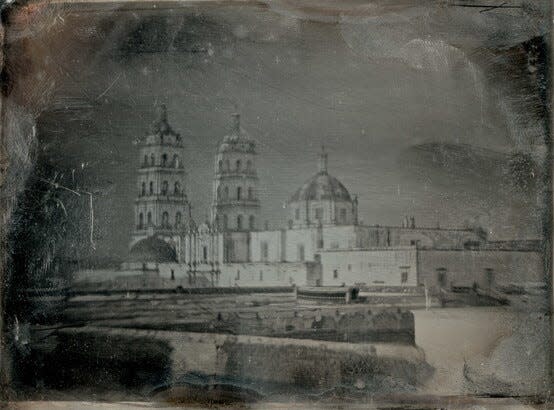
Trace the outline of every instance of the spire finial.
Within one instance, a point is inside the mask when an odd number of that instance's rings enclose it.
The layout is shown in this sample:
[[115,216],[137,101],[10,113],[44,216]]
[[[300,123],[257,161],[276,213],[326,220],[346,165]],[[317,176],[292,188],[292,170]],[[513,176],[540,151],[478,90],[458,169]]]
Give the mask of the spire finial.
[[167,108],[165,104],[160,104],[158,107],[158,122],[167,121]]
[[164,134],[172,133],[173,132],[170,127],[167,121],[167,109],[165,104],[161,104],[156,107],[157,118],[153,122],[151,126],[151,131],[155,134],[159,133]]
[[234,113],[232,114],[233,118],[233,128],[232,130],[234,135],[235,133],[238,137],[240,134],[240,114],[238,113]]
[[325,146],[323,144],[319,159],[319,172],[322,173],[327,173],[327,168],[328,156],[325,150]]

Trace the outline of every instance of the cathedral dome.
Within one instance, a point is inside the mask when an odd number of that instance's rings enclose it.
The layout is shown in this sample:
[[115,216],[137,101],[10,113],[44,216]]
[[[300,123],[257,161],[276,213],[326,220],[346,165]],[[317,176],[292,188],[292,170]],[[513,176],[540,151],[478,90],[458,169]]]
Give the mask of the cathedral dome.
[[351,202],[352,200],[348,191],[345,187],[339,180],[325,172],[319,172],[298,189],[292,197],[290,202],[318,200],[334,200]]
[[350,194],[343,184],[336,178],[328,174],[327,169],[327,154],[323,147],[319,160],[319,172],[316,174],[295,192],[295,194],[291,197],[290,202],[321,200],[346,201],[352,202]]
[[140,262],[142,263],[147,262],[168,263],[177,262],[176,252],[167,242],[154,236],[149,237],[141,240],[134,245],[133,246],[130,252],[130,262]]

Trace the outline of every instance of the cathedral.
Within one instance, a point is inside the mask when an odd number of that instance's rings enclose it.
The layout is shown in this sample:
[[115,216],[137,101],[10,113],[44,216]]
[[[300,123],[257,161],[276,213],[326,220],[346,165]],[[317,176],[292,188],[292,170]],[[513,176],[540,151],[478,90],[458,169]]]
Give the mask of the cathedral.
[[358,200],[328,169],[328,154],[323,147],[314,164],[314,174],[294,191],[287,202],[288,220],[280,229],[271,230],[260,225],[261,205],[258,194],[260,182],[257,173],[259,155],[255,140],[241,127],[239,114],[233,115],[229,132],[221,138],[214,160],[210,219],[197,224],[191,216],[191,199],[186,196],[185,140],[169,125],[165,106],[161,106],[149,134],[138,142],[139,160],[137,175],[137,196],[134,203],[135,225],[131,240],[129,260],[122,268],[132,271],[140,270],[153,272],[161,278],[186,286],[260,286],[309,285],[412,286],[427,285],[435,288],[477,283],[485,287],[496,281],[517,279],[518,275],[537,276],[532,269],[541,270],[537,249],[511,249],[496,242],[490,242],[482,232],[470,229],[417,226],[414,217],[403,217],[399,226],[371,225],[360,224],[358,216]]

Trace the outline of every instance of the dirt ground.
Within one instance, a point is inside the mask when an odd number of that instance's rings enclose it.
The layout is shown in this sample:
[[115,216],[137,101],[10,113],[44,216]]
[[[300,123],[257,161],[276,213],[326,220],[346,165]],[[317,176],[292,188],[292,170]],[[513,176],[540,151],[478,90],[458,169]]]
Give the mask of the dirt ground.
[[[523,303],[517,299],[512,306],[502,307],[473,307],[421,310],[414,310],[416,345],[424,350],[427,362],[435,368],[435,373],[422,389],[425,393],[438,394],[460,394],[467,393],[490,394],[506,394],[506,389],[513,394],[524,395],[540,393],[548,384],[548,368],[550,361],[548,348],[549,342],[549,323],[540,301]],[[478,375],[477,379],[473,378],[473,383],[467,381],[464,375],[464,364],[469,365],[472,375]]]

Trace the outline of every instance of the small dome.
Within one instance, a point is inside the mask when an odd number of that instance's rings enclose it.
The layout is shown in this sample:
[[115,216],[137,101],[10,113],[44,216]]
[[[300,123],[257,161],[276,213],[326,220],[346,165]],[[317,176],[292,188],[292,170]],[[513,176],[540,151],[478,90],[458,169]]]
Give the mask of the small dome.
[[352,200],[348,191],[345,187],[339,180],[325,172],[319,172],[298,189],[295,194],[291,197],[290,202],[317,200],[335,200],[352,202]]
[[176,252],[168,243],[154,236],[149,237],[141,240],[134,245],[133,246],[130,252],[130,262],[155,262],[160,263],[177,262]]

